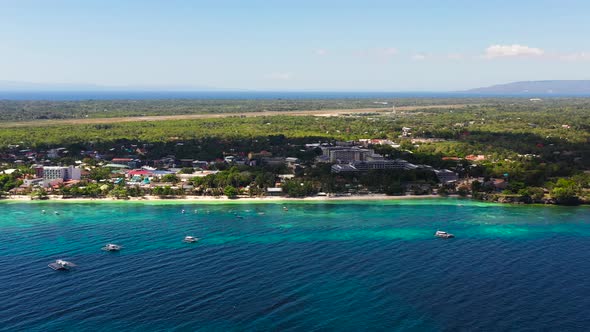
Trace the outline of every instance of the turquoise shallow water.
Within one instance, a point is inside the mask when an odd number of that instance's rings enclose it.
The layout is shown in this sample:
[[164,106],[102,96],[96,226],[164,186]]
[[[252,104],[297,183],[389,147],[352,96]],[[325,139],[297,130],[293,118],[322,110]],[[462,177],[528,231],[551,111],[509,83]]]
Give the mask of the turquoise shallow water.
[[[395,330],[420,331],[474,330],[589,330],[590,318],[590,209],[583,207],[508,206],[447,199],[389,201],[190,204],[183,202],[100,203],[0,202],[0,263],[4,268],[0,278],[0,328],[6,330],[89,330],[205,330],[220,331],[243,330]],[[60,257],[80,265],[73,271],[57,273],[46,266]],[[120,253],[105,253],[99,248],[110,241],[126,246]],[[439,228],[458,235],[452,240],[435,239],[432,234]],[[202,238],[197,244],[181,243],[186,234]]]

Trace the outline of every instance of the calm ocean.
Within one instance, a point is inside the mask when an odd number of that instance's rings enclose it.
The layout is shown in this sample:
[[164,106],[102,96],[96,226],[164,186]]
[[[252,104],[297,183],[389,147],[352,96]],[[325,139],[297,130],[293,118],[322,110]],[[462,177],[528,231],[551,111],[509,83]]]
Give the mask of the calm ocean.
[[474,97],[474,94],[434,92],[323,92],[269,91],[37,91],[26,91],[22,92],[16,91],[0,91],[0,100],[43,100],[62,101],[85,100],[126,100],[183,99],[205,99],[233,100],[238,99],[243,100],[270,99],[348,99],[381,98],[385,99],[398,98],[455,98]]
[[[182,331],[393,331],[519,331],[586,331],[590,329],[590,210],[586,207],[508,206],[449,199],[378,202],[323,202],[207,204],[126,202],[102,203],[0,202],[0,329],[10,331],[157,331],[161,330]],[[47,264],[62,257],[79,265],[69,272],[52,271]],[[99,248],[110,241],[125,247],[120,253],[106,253]],[[445,240],[432,237],[437,228],[456,234],[456,239]],[[181,242],[185,235],[195,235],[202,240],[192,245]]]
[[217,100],[263,100],[275,99],[298,100],[329,99],[374,99],[378,100],[401,99],[406,98],[417,99],[430,98],[434,99],[445,98],[449,99],[458,98],[526,98],[536,97],[549,98],[575,98],[588,97],[588,94],[529,94],[525,93],[515,94],[496,94],[488,93],[484,94],[461,92],[370,92],[364,91],[358,92],[304,91],[0,91],[0,100],[38,100],[61,101],[92,100],[147,100],[170,99]]

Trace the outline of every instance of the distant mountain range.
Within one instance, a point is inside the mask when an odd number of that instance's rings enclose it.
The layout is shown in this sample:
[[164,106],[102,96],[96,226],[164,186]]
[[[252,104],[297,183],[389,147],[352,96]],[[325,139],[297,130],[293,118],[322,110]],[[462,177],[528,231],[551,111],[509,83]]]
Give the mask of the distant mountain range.
[[471,94],[482,94],[505,95],[545,95],[549,94],[558,95],[590,95],[590,80],[547,80],[545,81],[525,81],[496,85],[468,90],[463,92]]

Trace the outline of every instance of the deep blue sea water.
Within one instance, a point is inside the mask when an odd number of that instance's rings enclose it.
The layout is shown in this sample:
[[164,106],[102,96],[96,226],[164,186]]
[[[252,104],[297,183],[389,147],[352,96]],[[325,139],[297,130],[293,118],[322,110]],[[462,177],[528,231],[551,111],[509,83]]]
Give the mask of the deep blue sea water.
[[21,91],[0,91],[0,100],[4,99],[9,100],[51,100],[55,101],[66,100],[106,100],[129,99],[134,100],[167,99],[219,99],[223,100],[242,99],[347,99],[353,98],[355,99],[364,98],[450,98],[469,97],[469,95],[462,93],[424,92],[345,92],[277,91]]
[[[165,203],[114,203],[0,202],[0,329],[10,331],[156,331],[160,330],[181,331],[475,331],[587,331],[590,327],[590,209],[583,207],[508,206],[449,199],[411,201],[211,204]],[[47,264],[61,257],[79,265],[70,272],[51,271]],[[120,253],[106,253],[99,248],[110,241],[125,246]],[[437,228],[456,234],[456,239],[444,240],[432,237]],[[185,234],[202,238],[196,245],[181,242]]]

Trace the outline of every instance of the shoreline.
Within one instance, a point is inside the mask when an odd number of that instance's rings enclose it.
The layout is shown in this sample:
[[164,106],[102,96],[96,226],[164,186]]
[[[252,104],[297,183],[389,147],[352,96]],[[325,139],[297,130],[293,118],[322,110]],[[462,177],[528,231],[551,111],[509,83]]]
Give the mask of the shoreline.
[[151,202],[156,203],[167,202],[190,203],[237,203],[242,202],[249,203],[260,202],[258,203],[289,202],[310,202],[365,201],[398,201],[424,199],[437,199],[459,198],[454,196],[443,197],[438,195],[418,195],[388,196],[384,195],[362,195],[340,196],[317,196],[298,198],[274,196],[268,197],[251,197],[229,198],[225,196],[214,197],[210,196],[182,196],[167,198],[162,198],[157,196],[130,197],[127,199],[118,199],[113,197],[97,198],[63,198],[60,196],[49,195],[47,199],[33,199],[29,196],[23,195],[14,195],[0,199],[0,202],[45,202],[50,203],[83,202],[87,203],[92,202],[100,203],[101,202]]
[[183,196],[163,198],[156,196],[130,197],[126,199],[118,199],[113,197],[95,198],[63,198],[57,195],[49,195],[47,199],[33,199],[29,196],[23,195],[16,195],[0,198],[0,204],[30,203],[35,204],[73,204],[77,203],[92,204],[143,204],[155,205],[206,204],[269,204],[318,203],[346,203],[355,204],[372,202],[381,204],[394,203],[414,204],[420,202],[431,201],[427,204],[435,203],[444,205],[502,207],[590,207],[590,204],[582,204],[573,206],[554,204],[543,204],[539,203],[521,204],[492,201],[485,201],[473,199],[469,196],[463,197],[456,195],[441,196],[437,195],[414,195],[388,196],[384,194],[374,194],[372,195],[330,196],[315,196],[300,198],[295,198],[278,196],[264,197],[249,197],[229,198],[225,196],[214,197],[210,196]]

